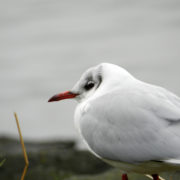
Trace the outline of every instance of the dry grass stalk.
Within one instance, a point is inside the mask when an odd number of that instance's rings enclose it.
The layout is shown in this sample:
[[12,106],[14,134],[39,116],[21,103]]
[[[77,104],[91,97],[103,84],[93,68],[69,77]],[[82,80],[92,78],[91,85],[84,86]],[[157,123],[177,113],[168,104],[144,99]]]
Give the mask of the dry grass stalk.
[[29,163],[27,153],[25,147],[24,142],[21,131],[18,118],[16,113],[14,113],[14,114],[16,121],[17,126],[19,134],[21,144],[23,152],[25,162],[25,166],[21,177],[21,180],[24,180],[25,174],[26,176],[27,169],[29,165]]

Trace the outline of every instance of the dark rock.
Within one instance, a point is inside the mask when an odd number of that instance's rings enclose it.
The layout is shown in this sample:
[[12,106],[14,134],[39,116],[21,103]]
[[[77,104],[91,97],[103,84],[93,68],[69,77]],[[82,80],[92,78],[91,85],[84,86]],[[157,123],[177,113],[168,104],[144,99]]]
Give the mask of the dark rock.
[[[94,174],[102,172],[111,167],[104,163],[93,155],[86,151],[80,151],[75,148],[75,141],[57,141],[55,142],[43,142],[37,143],[29,142],[25,142],[25,144],[29,160],[29,166],[25,180],[59,180],[57,179],[63,180],[64,178],[68,178],[73,175],[90,174]],[[18,140],[2,137],[4,138],[0,138],[0,153],[2,154],[2,158],[5,158],[6,160],[2,167],[0,167],[0,179],[5,180],[15,180],[19,179],[23,171],[25,164],[20,142]]]
[[[59,149],[73,149],[75,146],[75,142],[73,141],[62,141],[64,140],[59,141],[55,140],[57,141],[53,141],[47,142],[49,141],[43,142],[34,142],[26,141],[25,144],[26,149],[28,153],[37,153],[40,151],[47,150],[45,151],[53,152],[54,150],[56,151]],[[18,154],[22,152],[22,150],[21,145],[19,140],[11,138],[5,137],[0,137],[0,153],[3,154]]]

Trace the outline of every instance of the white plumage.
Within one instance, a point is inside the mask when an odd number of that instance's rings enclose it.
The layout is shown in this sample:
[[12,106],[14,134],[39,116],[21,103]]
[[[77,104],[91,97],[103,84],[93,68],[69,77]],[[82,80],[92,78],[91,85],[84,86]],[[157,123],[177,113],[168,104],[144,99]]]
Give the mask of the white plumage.
[[[123,172],[134,172],[148,174],[158,173],[162,171],[173,170],[179,168],[180,164],[180,98],[168,91],[160,87],[149,84],[136,79],[124,69],[116,65],[105,63],[103,63],[86,71],[70,92],[77,94],[76,98],[79,102],[75,112],[75,124],[90,150],[97,156],[107,162],[115,166],[118,166]],[[94,83],[90,89],[86,86],[89,81]]]
[[[130,163],[135,165],[146,162],[152,164],[147,161],[154,161],[153,164],[157,161],[162,161],[172,163],[179,164],[180,152],[180,99],[176,96],[163,88],[145,83],[136,79],[123,69],[111,64],[102,64],[96,69],[92,69],[82,77],[81,82],[88,74],[90,72],[96,76],[97,69],[101,67],[101,71],[103,79],[99,88],[94,91],[93,95],[83,99],[77,107],[75,114],[75,123],[78,128],[80,133],[87,143],[92,152],[109,162],[116,161],[113,164],[118,164],[117,161],[122,162]],[[151,171],[148,166],[146,170],[143,164],[143,173],[151,173],[145,171]],[[157,162],[157,165],[162,168],[162,163]],[[136,166],[135,169],[133,167],[132,171],[136,171]],[[160,171],[156,167],[156,172]],[[130,171],[128,167],[126,171]]]

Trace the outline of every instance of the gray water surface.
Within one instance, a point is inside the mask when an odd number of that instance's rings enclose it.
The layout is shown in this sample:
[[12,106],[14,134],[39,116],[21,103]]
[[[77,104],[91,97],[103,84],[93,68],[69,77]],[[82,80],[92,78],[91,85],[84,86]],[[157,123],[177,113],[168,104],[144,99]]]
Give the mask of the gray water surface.
[[125,68],[138,78],[145,81],[165,87],[177,94],[180,95],[180,0],[135,0],[118,1],[116,0],[93,0],[89,1],[85,0],[58,0],[13,0],[0,0],[0,108],[0,135],[6,134],[17,137],[18,135],[13,113],[15,111],[18,113],[23,134],[25,138],[35,140],[44,139],[70,138],[79,139],[73,124],[73,114],[76,102],[69,100],[56,103],[47,103],[47,100],[56,93],[70,89],[78,79],[84,70],[101,62],[108,62],[117,64]]

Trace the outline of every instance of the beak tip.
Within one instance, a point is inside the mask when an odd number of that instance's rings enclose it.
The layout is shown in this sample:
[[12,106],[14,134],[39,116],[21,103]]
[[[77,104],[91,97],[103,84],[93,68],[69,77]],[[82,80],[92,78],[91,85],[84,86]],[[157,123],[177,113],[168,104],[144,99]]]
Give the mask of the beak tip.
[[57,101],[55,96],[51,97],[48,101],[49,102]]

